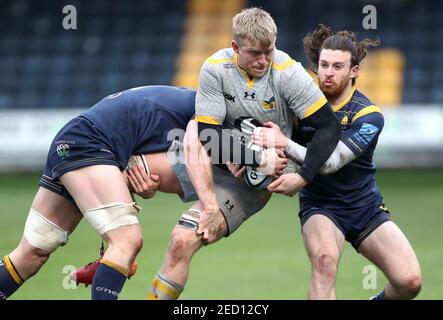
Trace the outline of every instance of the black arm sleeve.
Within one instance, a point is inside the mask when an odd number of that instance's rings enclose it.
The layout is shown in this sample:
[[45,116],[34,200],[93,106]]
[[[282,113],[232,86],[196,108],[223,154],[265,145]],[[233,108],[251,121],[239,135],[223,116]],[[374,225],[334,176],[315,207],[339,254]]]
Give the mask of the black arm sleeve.
[[310,143],[307,146],[307,151],[306,156],[301,168],[298,172],[308,183],[311,182],[317,172],[330,156],[335,148],[338,142],[342,132],[340,124],[329,103],[327,103],[317,111],[308,117],[302,120],[307,125],[315,128],[315,132]]
[[[258,167],[262,158],[262,151],[255,151],[249,148],[244,144],[236,140],[229,134],[230,130],[228,129],[223,129],[221,126],[198,122],[199,140],[205,148],[211,158],[212,164],[226,164],[227,161],[237,164],[250,165],[254,167]],[[218,138],[213,140],[211,139],[217,137]]]

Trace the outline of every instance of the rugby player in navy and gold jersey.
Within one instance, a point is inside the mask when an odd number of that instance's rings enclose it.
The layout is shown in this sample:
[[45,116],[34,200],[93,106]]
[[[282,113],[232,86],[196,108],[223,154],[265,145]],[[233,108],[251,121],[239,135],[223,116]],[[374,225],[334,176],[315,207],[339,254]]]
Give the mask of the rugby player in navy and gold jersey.
[[[269,194],[266,189],[260,193],[240,192],[234,197],[228,197],[226,202],[220,207],[214,188],[213,172],[207,155],[201,143],[199,134],[208,130],[219,134],[219,141],[223,140],[222,128],[231,129],[232,139],[241,136],[234,123],[244,117],[252,117],[260,122],[271,121],[279,124],[287,137],[291,136],[294,119],[302,119],[316,130],[306,154],[306,159],[298,171],[290,174],[292,178],[293,194],[310,182],[318,170],[329,157],[337,143],[341,133],[341,128],[325,97],[313,80],[302,66],[285,53],[275,48],[277,29],[272,17],[266,11],[256,8],[245,9],[234,17],[232,28],[233,34],[232,47],[220,50],[207,59],[202,66],[196,100],[196,120],[189,123],[184,141],[187,158],[187,170],[202,205],[199,210],[186,215],[172,232],[171,239],[165,259],[159,273],[154,277],[148,295],[149,299],[176,299],[183,289],[188,277],[192,257],[202,246],[216,241],[232,233],[257,210],[252,210],[261,199],[258,195]],[[267,148],[263,154],[276,151]],[[266,160],[263,165],[266,169]],[[194,221],[189,223],[191,217]]]
[[[137,217],[139,210],[130,193],[122,171],[126,166],[131,155],[139,153],[152,153],[167,150],[171,142],[166,139],[167,132],[176,128],[184,129],[194,114],[195,90],[161,86],[152,86],[131,89],[108,96],[94,106],[70,121],[59,131],[51,144],[44,173],[39,183],[40,187],[32,203],[24,230],[24,235],[18,246],[9,254],[3,257],[0,264],[0,299],[5,299],[15,292],[22,283],[37,273],[53,251],[67,243],[69,237],[83,216],[98,233],[106,239],[108,246],[99,266],[92,284],[92,299],[117,299],[127,277],[133,262],[142,245],[142,233]],[[150,187],[155,190],[158,186],[158,176],[151,175]]]
[[[186,126],[194,116],[196,90],[165,86],[147,86],[127,90],[108,96],[91,108],[67,123],[57,134],[50,147],[45,171],[40,181],[40,187],[34,199],[25,226],[24,237],[16,249],[2,259],[0,265],[0,299],[5,299],[14,293],[22,283],[38,272],[54,250],[65,244],[83,216],[109,244],[101,259],[75,272],[77,283],[92,284],[92,299],[117,299],[126,280],[134,271],[131,267],[142,244],[142,236],[137,217],[139,209],[129,191],[135,192],[145,198],[152,197],[156,190],[177,194],[186,202],[198,199],[185,168],[182,144]],[[243,213],[241,206],[232,212],[231,219],[242,219],[244,214],[254,214],[264,206],[269,198],[269,193],[253,190],[240,180],[231,178],[231,173],[216,166],[214,170],[215,192],[221,207],[228,197],[240,201],[243,194],[249,194],[256,201]],[[253,159],[259,159],[257,166],[263,161],[284,165],[286,157],[280,158],[275,151],[263,156],[261,151],[246,150],[246,145],[238,143],[241,149]],[[131,155],[142,155],[144,168],[132,166],[123,172]],[[192,216],[192,212],[200,207],[197,201],[185,217]]]
[[[304,40],[305,50],[313,65],[313,70],[317,73],[320,87],[330,103],[343,129],[343,133],[332,155],[320,170],[323,175],[316,175],[312,182],[300,191],[300,217],[304,242],[312,267],[311,282],[309,292],[309,299],[335,299],[335,284],[337,268],[342,253],[345,240],[351,243],[354,248],[381,269],[389,281],[375,299],[413,299],[421,290],[421,274],[419,264],[413,249],[403,233],[391,219],[375,180],[376,167],[373,161],[373,155],[380,134],[384,125],[384,119],[380,109],[355,87],[360,63],[366,55],[368,47],[378,45],[378,41],[366,39],[359,42],[353,32],[343,31],[333,34],[330,28],[320,25],[319,29],[306,36]],[[311,141],[313,129],[310,125],[301,121],[293,139],[299,144],[287,139],[280,131],[277,125],[270,123],[265,124],[266,128],[254,137],[253,142],[266,146],[271,136],[277,147],[285,150],[288,156],[299,163],[303,162],[306,151],[305,145]],[[290,183],[281,189],[285,174],[269,186],[269,190],[285,193],[291,189]]]

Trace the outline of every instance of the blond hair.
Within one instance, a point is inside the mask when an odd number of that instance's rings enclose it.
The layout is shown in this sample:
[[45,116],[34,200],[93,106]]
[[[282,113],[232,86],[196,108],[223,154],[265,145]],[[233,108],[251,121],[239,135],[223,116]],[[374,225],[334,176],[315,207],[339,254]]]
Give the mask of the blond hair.
[[233,38],[241,47],[241,40],[249,40],[255,44],[259,44],[265,47],[269,47],[273,42],[277,34],[277,28],[273,19],[269,13],[259,8],[253,8],[244,9],[233,18],[232,30],[233,34]]

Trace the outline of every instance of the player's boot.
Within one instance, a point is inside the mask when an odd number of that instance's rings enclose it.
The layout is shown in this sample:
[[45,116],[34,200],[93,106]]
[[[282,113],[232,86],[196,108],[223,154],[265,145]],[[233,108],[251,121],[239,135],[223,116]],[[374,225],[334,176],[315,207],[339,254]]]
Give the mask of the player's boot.
[[[78,286],[81,282],[86,287],[92,283],[93,279],[104,253],[104,246],[102,240],[102,245],[100,251],[100,258],[77,269],[71,274],[71,278]],[[128,274],[128,280],[136,273],[137,267],[137,263],[135,259],[130,270]]]

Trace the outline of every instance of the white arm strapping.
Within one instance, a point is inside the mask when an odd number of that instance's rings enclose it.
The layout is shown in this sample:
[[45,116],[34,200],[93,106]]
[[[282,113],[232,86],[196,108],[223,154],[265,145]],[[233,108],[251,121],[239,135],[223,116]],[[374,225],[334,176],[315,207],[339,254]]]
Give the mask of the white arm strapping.
[[[334,173],[357,157],[342,141],[339,141],[336,147],[331,155],[321,168],[320,167],[319,173],[323,175]],[[289,139],[289,142],[285,150],[288,157],[297,163],[302,164],[305,158],[307,148],[300,145]]]

